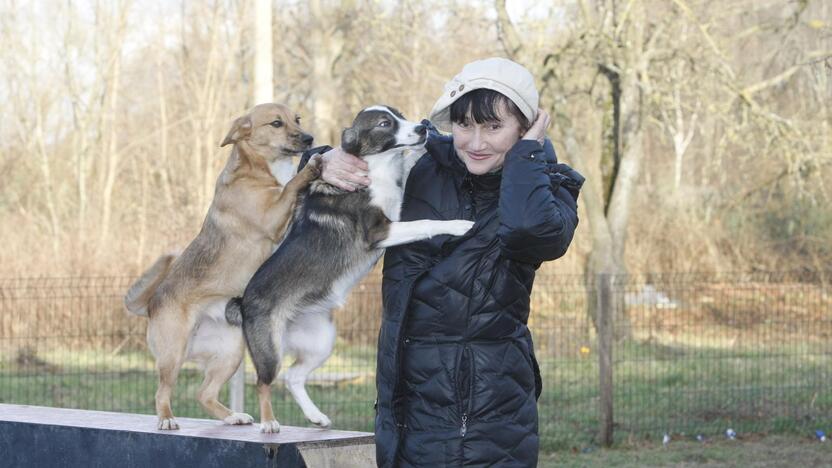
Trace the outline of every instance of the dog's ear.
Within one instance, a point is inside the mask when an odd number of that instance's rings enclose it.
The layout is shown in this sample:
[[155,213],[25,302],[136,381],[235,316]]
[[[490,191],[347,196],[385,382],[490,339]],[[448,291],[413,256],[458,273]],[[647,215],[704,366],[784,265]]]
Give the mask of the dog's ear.
[[244,117],[237,118],[232,125],[227,135],[220,145],[222,147],[232,143],[235,143],[241,139],[250,135],[252,128],[252,122],[249,116],[242,116]]
[[360,145],[358,139],[357,131],[352,128],[346,128],[342,133],[341,142],[341,146],[344,151],[348,153],[356,156],[360,155]]

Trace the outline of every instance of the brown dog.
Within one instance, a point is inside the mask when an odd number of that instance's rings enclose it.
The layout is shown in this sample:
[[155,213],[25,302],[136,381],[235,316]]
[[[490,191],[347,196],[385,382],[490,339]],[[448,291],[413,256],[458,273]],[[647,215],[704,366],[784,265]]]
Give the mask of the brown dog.
[[200,232],[180,255],[170,254],[161,256],[128,291],[125,297],[125,306],[132,314],[148,316],[147,343],[156,360],[159,378],[156,402],[159,429],[179,429],[170,406],[171,393],[183,362],[192,359],[204,368],[205,377],[197,398],[209,413],[229,424],[250,424],[253,420],[250,415],[232,412],[216,399],[222,386],[236,370],[244,355],[244,341],[240,328],[228,325],[224,312],[229,299],[242,294],[250,278],[281,241],[291,219],[297,196],[318,174],[317,161],[292,178],[294,167],[291,157],[309,148],[313,138],[301,129],[298,117],[285,106],[277,104],[261,104],[236,120],[221,146],[234,144],[230,157],[216,184],[214,197]]

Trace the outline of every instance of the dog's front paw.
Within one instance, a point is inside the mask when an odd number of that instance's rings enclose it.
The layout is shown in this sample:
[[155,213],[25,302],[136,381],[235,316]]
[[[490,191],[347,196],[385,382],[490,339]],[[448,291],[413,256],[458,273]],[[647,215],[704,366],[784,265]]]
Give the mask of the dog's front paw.
[[278,433],[280,430],[280,424],[275,419],[270,421],[261,421],[260,429],[261,433]]
[[451,235],[460,236],[468,232],[474,224],[474,221],[462,220],[452,220],[444,222],[443,228],[447,228],[446,233]]
[[313,181],[319,177],[320,173],[320,155],[314,155],[308,162],[301,171],[296,174],[289,182],[284,189],[293,192],[301,191]]
[[331,425],[331,421],[325,414],[319,412],[319,413],[315,414],[308,418],[311,423],[319,427],[324,428],[329,428]]
[[235,412],[224,418],[223,422],[228,425],[248,425],[253,423],[253,417],[245,413],[237,413]]
[[316,154],[311,157],[302,171],[303,172],[307,172],[307,176],[310,181],[316,179],[320,176],[322,167],[321,157],[322,158],[321,154]]
[[157,428],[160,430],[178,430],[179,426],[174,418],[160,418],[158,421]]

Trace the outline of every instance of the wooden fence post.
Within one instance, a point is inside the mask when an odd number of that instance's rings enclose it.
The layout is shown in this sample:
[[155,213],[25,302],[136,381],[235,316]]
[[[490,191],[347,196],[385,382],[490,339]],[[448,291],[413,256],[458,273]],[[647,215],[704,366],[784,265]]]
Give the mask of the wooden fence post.
[[596,276],[596,301],[598,324],[599,372],[599,440],[603,446],[609,447],[613,441],[613,374],[614,316],[614,301],[612,295],[612,275],[601,273]]

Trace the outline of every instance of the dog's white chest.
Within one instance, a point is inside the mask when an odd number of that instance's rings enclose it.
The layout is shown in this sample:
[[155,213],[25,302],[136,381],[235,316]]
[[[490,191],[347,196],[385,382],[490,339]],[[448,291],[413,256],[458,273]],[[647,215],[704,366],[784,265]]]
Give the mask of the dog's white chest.
[[284,186],[293,178],[296,173],[296,164],[289,158],[281,158],[269,163],[269,168],[271,173],[280,184]]
[[399,220],[400,213],[403,196],[403,162],[397,153],[379,155],[372,158],[367,158],[371,183],[370,188],[371,204],[381,209],[388,219],[394,222]]

